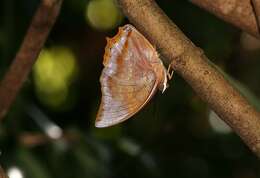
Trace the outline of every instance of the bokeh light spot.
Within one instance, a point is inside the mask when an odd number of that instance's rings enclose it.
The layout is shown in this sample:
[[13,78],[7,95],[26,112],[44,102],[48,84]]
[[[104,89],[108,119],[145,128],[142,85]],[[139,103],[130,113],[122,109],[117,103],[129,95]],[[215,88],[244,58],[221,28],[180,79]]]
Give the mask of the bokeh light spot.
[[127,138],[123,138],[119,140],[119,147],[124,151],[130,155],[134,156],[139,154],[141,150],[140,146],[136,143],[130,139]]
[[107,30],[112,29],[118,25],[122,21],[123,17],[122,13],[120,11],[116,5],[114,0],[90,0],[88,4],[87,3],[86,14],[86,19],[90,24],[93,27],[99,30]]
[[57,127],[59,126],[53,125],[49,125],[46,127],[46,131],[49,137],[51,137],[53,139],[57,139],[61,138],[63,133],[62,132],[61,128]]
[[232,130],[225,122],[221,120],[217,114],[213,111],[211,110],[209,113],[209,122],[213,130],[218,133],[223,134],[227,134],[232,132]]
[[69,95],[71,82],[74,80],[77,74],[78,68],[75,57],[73,53],[70,49],[65,47],[57,46],[58,47],[53,47],[49,49],[44,49],[41,53],[33,69],[33,74],[36,91],[38,97],[42,102],[48,106],[55,108],[63,105],[67,100]]
[[22,172],[19,168],[15,167],[11,167],[11,168],[7,170],[7,174],[9,178],[23,178],[24,177]]

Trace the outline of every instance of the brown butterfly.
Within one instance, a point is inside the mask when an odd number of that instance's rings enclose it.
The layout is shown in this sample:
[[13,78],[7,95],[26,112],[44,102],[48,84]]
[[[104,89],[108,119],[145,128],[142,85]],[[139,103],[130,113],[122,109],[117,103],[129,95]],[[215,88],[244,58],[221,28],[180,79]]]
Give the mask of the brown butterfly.
[[150,43],[136,28],[129,24],[119,28],[119,32],[111,39],[107,38],[107,44],[105,51],[103,62],[104,68],[100,78],[102,94],[101,102],[95,124],[96,127],[108,127],[117,124],[126,120],[139,111],[152,97],[158,89],[164,92],[167,87],[167,75],[169,79],[173,76],[169,74],[169,68],[166,70],[155,49]]

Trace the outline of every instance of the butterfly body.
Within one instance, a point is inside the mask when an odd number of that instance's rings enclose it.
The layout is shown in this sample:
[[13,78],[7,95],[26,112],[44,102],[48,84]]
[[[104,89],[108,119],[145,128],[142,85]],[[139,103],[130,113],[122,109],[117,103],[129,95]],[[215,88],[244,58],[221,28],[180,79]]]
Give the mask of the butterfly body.
[[144,36],[136,30],[133,26],[129,24],[119,28],[119,31],[117,35],[111,39],[107,39],[107,44],[105,51],[103,63],[104,67],[100,78],[102,95],[101,102],[95,123],[96,127],[108,127],[124,121],[132,116],[142,108],[152,97],[159,88],[163,92],[167,86],[167,73],[165,68],[159,58],[158,54],[154,48]]

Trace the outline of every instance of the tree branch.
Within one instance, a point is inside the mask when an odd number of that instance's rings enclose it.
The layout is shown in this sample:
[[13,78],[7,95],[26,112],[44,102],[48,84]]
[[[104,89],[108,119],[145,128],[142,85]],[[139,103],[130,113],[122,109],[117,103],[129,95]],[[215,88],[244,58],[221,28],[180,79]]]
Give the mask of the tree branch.
[[252,3],[254,13],[256,17],[258,28],[259,34],[260,32],[260,0],[251,0],[251,5]]
[[15,98],[17,94],[22,86],[23,82],[26,80],[29,73],[41,50],[56,19],[59,13],[60,8],[63,0],[42,0],[42,1],[32,20],[31,24],[28,30],[20,48],[14,60],[4,78],[0,84],[0,119],[4,117]]
[[153,0],[118,0],[119,4],[130,21],[137,26],[154,45],[160,50],[161,54],[167,58],[171,64],[174,70],[184,78],[204,101],[208,103],[211,108],[227,123],[233,128],[236,133],[240,136],[253,152],[260,157],[260,113],[255,110],[238,92],[228,83],[220,73],[208,60],[201,50],[192,43],[164,13]]
[[[260,38],[260,34],[258,24],[257,17],[254,10],[255,10],[256,5],[254,7],[251,1],[260,1],[258,0],[189,0],[193,3],[212,13],[225,21],[230,23],[244,31],[245,31],[258,38]],[[258,8],[260,11],[259,7]]]

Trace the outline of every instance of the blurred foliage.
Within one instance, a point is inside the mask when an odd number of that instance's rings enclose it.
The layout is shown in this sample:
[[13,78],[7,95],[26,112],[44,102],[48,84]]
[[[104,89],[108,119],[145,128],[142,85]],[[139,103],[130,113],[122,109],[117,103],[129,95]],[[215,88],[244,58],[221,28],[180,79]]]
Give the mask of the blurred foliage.
[[78,67],[76,62],[76,58],[70,49],[65,47],[56,46],[48,50],[47,49],[43,49],[33,69],[33,73],[34,79],[35,89],[39,99],[44,103],[49,106],[56,109],[57,108],[68,109],[63,105],[68,104],[68,102],[72,103],[71,95],[72,91],[70,91],[70,87],[73,80],[76,76]]
[[[102,68],[102,59],[106,42],[105,37],[115,35],[118,26],[127,23],[114,0],[65,0],[61,13],[38,60],[33,69],[32,74],[25,83],[23,88],[7,116],[0,125],[0,163],[4,167],[10,178],[44,178],[61,177],[65,178],[100,177],[168,177],[189,178],[193,177],[206,178],[256,178],[260,177],[260,163],[240,139],[225,123],[221,122],[219,118],[206,104],[201,101],[184,80],[176,74],[170,82],[170,86],[164,94],[158,93],[150,103],[135,116],[122,124],[110,128],[102,129],[94,128],[94,121],[101,95],[100,90],[99,78]],[[157,2],[167,14],[194,43],[205,50],[206,55],[216,64],[230,82],[259,109],[260,85],[260,59],[260,40],[254,40],[231,26],[186,1],[180,0],[163,0]],[[28,26],[40,0],[21,1],[17,0],[2,0],[0,4],[0,65],[0,77],[2,78],[18,49]]]
[[120,23],[122,18],[122,14],[119,9],[118,9],[114,0],[90,0],[87,6],[86,11],[86,18],[93,27],[97,29],[104,30],[112,29],[113,28]]

